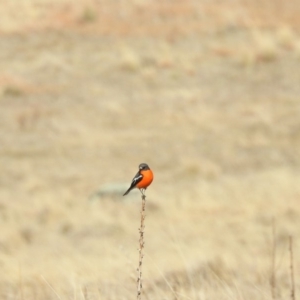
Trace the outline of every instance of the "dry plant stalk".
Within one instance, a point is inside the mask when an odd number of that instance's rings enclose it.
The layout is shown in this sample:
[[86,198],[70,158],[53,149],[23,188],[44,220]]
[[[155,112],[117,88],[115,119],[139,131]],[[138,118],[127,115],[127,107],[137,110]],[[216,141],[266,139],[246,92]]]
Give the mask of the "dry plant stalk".
[[142,287],[142,265],[143,259],[144,253],[143,255],[144,243],[144,231],[145,227],[144,223],[145,219],[145,215],[146,197],[145,195],[142,191],[142,197],[141,195],[142,200],[141,217],[141,221],[139,231],[140,235],[139,242],[139,261],[137,271],[138,275],[137,282],[137,299],[139,300],[141,299]]
[[289,243],[290,261],[290,268],[291,286],[291,299],[294,300],[296,299],[295,294],[295,286],[294,275],[293,258],[293,240],[292,236],[289,236]]
[[275,300],[276,298],[276,276],[275,272],[276,254],[276,232],[275,225],[275,221],[273,218],[272,225],[272,257],[271,274],[270,283],[271,287],[271,291],[272,299]]

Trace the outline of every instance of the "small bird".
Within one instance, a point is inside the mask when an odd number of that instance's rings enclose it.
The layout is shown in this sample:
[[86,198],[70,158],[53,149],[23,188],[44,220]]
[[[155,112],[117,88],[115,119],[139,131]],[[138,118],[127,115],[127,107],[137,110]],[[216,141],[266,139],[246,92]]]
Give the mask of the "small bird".
[[132,189],[137,188],[138,188],[141,192],[144,196],[144,192],[151,183],[152,183],[153,179],[154,178],[153,173],[149,167],[146,163],[141,163],[139,166],[139,170],[132,180],[132,182],[130,186],[123,196],[127,195]]

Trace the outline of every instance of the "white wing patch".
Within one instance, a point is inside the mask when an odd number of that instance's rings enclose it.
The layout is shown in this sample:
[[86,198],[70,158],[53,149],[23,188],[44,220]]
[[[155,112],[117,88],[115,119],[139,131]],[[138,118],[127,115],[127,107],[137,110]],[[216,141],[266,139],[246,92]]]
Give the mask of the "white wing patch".
[[141,174],[138,176],[134,177],[132,181],[132,185],[134,185],[138,183],[143,177]]

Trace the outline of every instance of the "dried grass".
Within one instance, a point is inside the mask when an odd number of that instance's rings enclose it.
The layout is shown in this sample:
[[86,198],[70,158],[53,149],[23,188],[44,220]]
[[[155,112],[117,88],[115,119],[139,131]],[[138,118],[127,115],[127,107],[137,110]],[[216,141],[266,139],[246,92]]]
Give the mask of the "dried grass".
[[[148,1],[142,3],[101,2],[101,9],[93,2],[66,2],[28,1],[26,5],[4,2],[0,5],[2,32],[0,88],[1,92],[0,129],[0,227],[1,299],[130,299],[136,291],[132,278],[136,279],[136,220],[140,219],[134,200],[123,202],[118,195],[128,167],[141,160],[151,161],[157,178],[149,193],[147,224],[147,263],[143,264],[143,289],[145,299],[270,299],[270,230],[272,218],[276,216],[276,298],[282,300],[291,297],[292,286],[288,274],[294,273],[296,291],[299,272],[296,266],[299,255],[299,165],[299,94],[298,41],[299,15],[296,1],[289,2],[293,10],[282,1],[271,2],[245,1],[200,4],[181,1],[161,5]],[[293,235],[293,258],[289,258],[290,271],[284,267],[287,235]],[[82,22],[86,7],[91,8],[97,17]]]

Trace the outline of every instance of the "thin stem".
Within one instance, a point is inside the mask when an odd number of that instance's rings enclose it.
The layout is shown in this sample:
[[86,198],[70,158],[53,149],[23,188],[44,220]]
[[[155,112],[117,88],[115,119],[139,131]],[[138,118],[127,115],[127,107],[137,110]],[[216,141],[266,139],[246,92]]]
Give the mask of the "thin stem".
[[137,282],[137,299],[140,300],[141,300],[142,286],[142,265],[143,259],[144,253],[143,255],[144,243],[144,231],[145,227],[144,223],[145,219],[145,213],[146,197],[144,193],[142,191],[142,197],[141,195],[142,200],[141,217],[141,221],[139,231],[140,235],[139,242],[139,261],[137,271],[138,275]]
[[289,236],[289,243],[290,261],[290,268],[291,286],[291,299],[294,300],[296,299],[295,292],[295,286],[294,275],[293,258],[293,240],[292,236]]
[[276,259],[276,231],[275,224],[275,220],[273,217],[272,224],[272,253],[271,278],[271,291],[272,299],[275,300],[276,298],[276,273],[275,269]]

